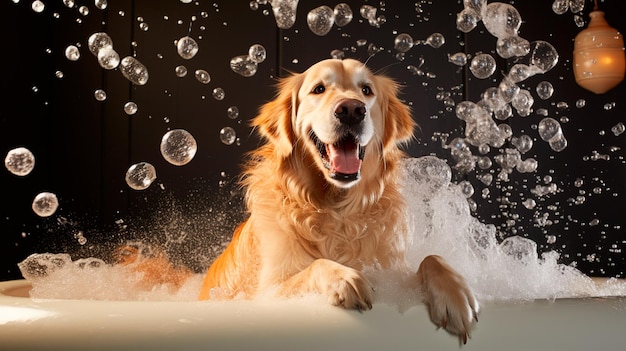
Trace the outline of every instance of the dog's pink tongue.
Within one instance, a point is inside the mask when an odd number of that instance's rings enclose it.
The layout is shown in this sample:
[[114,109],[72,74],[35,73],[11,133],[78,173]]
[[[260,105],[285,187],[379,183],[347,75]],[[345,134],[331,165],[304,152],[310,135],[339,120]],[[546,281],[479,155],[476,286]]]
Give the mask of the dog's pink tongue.
[[328,145],[327,150],[331,166],[331,171],[338,173],[349,174],[354,174],[359,172],[362,162],[358,156],[358,145],[351,143],[341,143],[337,145]]

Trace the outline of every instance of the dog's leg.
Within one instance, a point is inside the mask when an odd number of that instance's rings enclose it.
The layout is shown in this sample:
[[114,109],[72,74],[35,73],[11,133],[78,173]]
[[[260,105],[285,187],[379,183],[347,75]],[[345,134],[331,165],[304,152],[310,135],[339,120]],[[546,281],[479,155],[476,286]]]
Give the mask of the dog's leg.
[[326,296],[331,304],[360,310],[372,309],[372,296],[373,288],[369,281],[357,270],[350,268],[328,259],[316,259],[307,268],[288,279],[280,285],[279,295],[284,296],[290,296],[299,295],[310,292],[316,292]]
[[440,256],[433,255],[425,258],[422,262],[416,274],[418,282],[422,291],[424,301],[428,306],[431,320],[438,326],[453,334],[458,335],[461,341],[465,344],[473,325],[477,320],[477,315],[479,311],[479,305],[462,276],[458,273]]

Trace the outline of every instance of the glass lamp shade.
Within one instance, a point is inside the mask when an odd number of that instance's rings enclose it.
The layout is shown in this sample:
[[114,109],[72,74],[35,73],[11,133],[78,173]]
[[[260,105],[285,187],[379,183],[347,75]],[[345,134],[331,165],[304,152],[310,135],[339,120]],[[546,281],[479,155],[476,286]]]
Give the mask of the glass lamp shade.
[[606,92],[618,85],[623,80],[626,67],[626,62],[623,37],[615,28],[610,27],[604,17],[604,11],[594,11],[590,13],[590,22],[587,28],[583,30],[575,37],[573,59],[574,74],[577,84],[586,89],[597,94],[601,94]]

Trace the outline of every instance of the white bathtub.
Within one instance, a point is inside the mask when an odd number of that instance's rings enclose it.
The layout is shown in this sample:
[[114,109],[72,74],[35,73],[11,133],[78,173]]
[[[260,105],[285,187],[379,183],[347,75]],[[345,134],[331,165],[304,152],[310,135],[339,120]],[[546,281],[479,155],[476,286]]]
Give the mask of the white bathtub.
[[[361,313],[299,300],[283,301],[226,302],[145,302],[73,300],[33,300],[27,296],[31,285],[25,280],[0,282],[0,350],[114,350],[299,350],[460,350],[457,339],[436,328],[430,322],[424,306],[416,306],[401,314],[395,307],[384,304],[375,304],[373,310]],[[626,350],[626,297],[614,298],[562,299],[551,301],[488,303],[483,306],[478,326],[462,350],[570,350]]]

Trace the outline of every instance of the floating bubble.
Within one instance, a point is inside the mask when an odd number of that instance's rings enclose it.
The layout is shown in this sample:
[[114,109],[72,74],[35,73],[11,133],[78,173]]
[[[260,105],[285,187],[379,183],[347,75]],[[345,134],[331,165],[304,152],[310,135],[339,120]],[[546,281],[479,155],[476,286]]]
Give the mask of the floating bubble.
[[73,8],[75,5],[75,1],[73,0],[63,0],[63,4],[67,7],[69,8]]
[[555,0],[552,5],[552,8],[553,12],[559,15],[563,14],[568,11],[569,7],[570,0]]
[[491,55],[487,54],[480,54],[473,57],[470,64],[470,70],[474,76],[480,79],[485,79],[491,76],[495,72],[496,66],[496,61]]
[[511,102],[513,98],[517,95],[520,90],[519,86],[512,81],[507,77],[505,77],[498,86],[498,95],[503,101],[507,103]]
[[520,57],[526,56],[530,51],[530,42],[527,40],[516,35],[503,38],[498,38],[496,45],[496,51],[500,57],[505,58],[510,58],[515,56]]
[[250,59],[249,55],[243,55],[234,57],[230,60],[230,64],[231,70],[236,73],[240,74],[241,76],[248,77],[254,76],[256,73],[258,68],[258,64]]
[[226,145],[232,145],[236,140],[236,132],[233,128],[229,127],[225,127],[220,130],[220,141]]
[[126,173],[125,179],[128,186],[135,190],[145,190],[153,183],[156,178],[156,171],[153,165],[147,162],[140,162],[130,166]]
[[534,103],[534,99],[529,91],[525,89],[520,89],[520,90],[511,101],[512,106],[514,107],[519,115],[523,117],[530,115],[532,107]]
[[373,6],[369,5],[362,5],[360,8],[360,14],[363,18],[371,21],[376,19],[376,16],[377,8]]
[[576,102],[576,107],[579,108],[583,108],[586,104],[586,100],[584,99],[578,99]]
[[98,62],[102,68],[109,70],[117,68],[120,63],[120,58],[118,53],[111,47],[106,47],[99,50],[97,56]]
[[615,136],[619,136],[620,135],[626,131],[626,126],[621,122],[620,122],[611,128],[611,130]]
[[533,145],[533,141],[531,137],[527,135],[522,135],[519,137],[513,137],[511,140],[511,144],[516,147],[517,150],[522,154],[527,152],[531,149]]
[[94,96],[97,101],[105,101],[107,97],[105,91],[101,89],[98,89],[94,91]]
[[65,55],[68,60],[73,61],[77,61],[80,57],[80,52],[78,48],[74,45],[70,45],[66,47],[65,51]]
[[107,33],[101,32],[96,32],[91,35],[88,39],[88,47],[91,53],[95,56],[97,56],[100,50],[106,48],[113,48],[113,41]]
[[287,29],[292,27],[295,22],[297,9],[298,4],[299,0],[272,0],[270,3],[276,22],[277,26],[282,29]]
[[266,58],[267,52],[266,54],[266,50],[263,45],[257,44],[253,44],[249,49],[248,54],[249,58],[254,62],[258,63],[262,63]]
[[181,78],[186,76],[188,72],[187,68],[185,66],[181,65],[180,65],[175,68],[175,70],[176,76],[181,77]]
[[467,55],[462,52],[458,52],[451,55],[449,53],[448,58],[448,62],[452,63],[458,66],[463,66],[467,64]]
[[554,47],[550,43],[543,41],[536,41],[531,44],[531,52],[530,65],[537,69],[540,73],[544,73],[548,71],[554,67],[558,62],[559,57],[558,53]]
[[509,4],[498,2],[492,2],[487,5],[485,12],[482,18],[484,24],[489,33],[498,38],[504,38],[517,35],[522,22],[521,16],[520,15],[515,7]]
[[99,10],[103,10],[107,8],[108,4],[108,1],[106,0],[94,0],[94,4]]
[[319,36],[324,36],[330,32],[334,23],[334,11],[329,6],[323,5],[309,11],[307,15],[307,24],[311,31],[315,34]]
[[42,192],[35,197],[32,204],[32,209],[38,216],[43,217],[48,217],[54,214],[58,207],[59,203],[57,198],[55,194],[48,192]]
[[549,141],[560,134],[561,134],[561,128],[560,123],[556,120],[550,117],[546,117],[539,122],[538,129],[539,134],[541,138],[545,141]]
[[218,88],[214,88],[212,92],[212,95],[214,99],[220,101],[224,99],[225,97],[225,92],[223,88],[217,87]]
[[163,135],[160,147],[161,153],[165,160],[174,165],[179,166],[185,165],[191,161],[195,155],[197,150],[197,144],[195,139],[190,133],[183,129],[174,129]]
[[148,23],[144,22],[142,22],[139,24],[139,28],[143,31],[144,31],[144,32],[149,30],[149,27]]
[[83,5],[79,7],[79,13],[84,16],[87,16],[89,13],[90,12],[88,7]]
[[124,110],[127,115],[134,115],[138,110],[138,108],[135,102],[129,101],[124,106]]
[[120,70],[123,76],[127,79],[134,84],[139,85],[144,85],[147,83],[149,76],[147,68],[138,60],[131,56],[127,56],[121,60],[120,65]]
[[543,100],[546,100],[550,98],[553,94],[554,90],[553,86],[550,82],[546,81],[541,81],[543,82],[538,83],[536,87],[536,91],[538,96]]
[[567,147],[568,143],[565,137],[561,133],[556,136],[548,141],[549,145],[551,149],[557,152],[563,151],[566,147]]
[[408,51],[413,47],[414,43],[412,36],[406,33],[402,33],[397,35],[394,41],[394,48],[399,52],[404,53]]
[[34,156],[31,151],[26,148],[22,147],[18,147],[13,149],[8,152],[5,158],[5,166],[9,172],[15,175],[20,176],[24,176],[29,174],[33,169],[35,164],[35,160]]
[[39,13],[43,12],[45,8],[45,4],[41,1],[39,0],[35,0],[31,5],[32,10],[38,13]]
[[227,112],[228,118],[233,119],[237,119],[239,116],[239,110],[237,106],[230,106],[227,110]]
[[207,84],[211,81],[211,77],[209,73],[205,70],[201,69],[199,69],[194,72],[195,76],[198,81],[203,84]]
[[337,26],[342,27],[348,24],[352,21],[353,17],[353,13],[349,5],[345,3],[340,3],[335,6],[333,11],[334,13],[334,21]]
[[480,14],[474,10],[469,8],[465,8],[457,14],[456,24],[456,28],[462,32],[467,33],[474,29],[477,25],[480,20]]
[[570,10],[572,13],[578,13],[583,11],[585,4],[585,0],[569,0],[569,4]]
[[439,48],[445,44],[445,37],[440,33],[433,33],[429,36],[428,36],[425,42],[430,46],[434,48]]
[[473,196],[475,190],[474,189],[473,185],[468,181],[462,181],[458,183],[459,189],[460,187],[461,193],[467,198],[471,198],[469,197]]
[[510,80],[515,83],[518,83],[523,81],[535,74],[534,70],[531,69],[528,65],[522,64],[514,64],[509,71],[507,75]]
[[178,39],[176,43],[177,51],[180,57],[184,59],[188,60],[192,58],[198,53],[199,47],[196,41],[192,38],[188,36],[185,36],[179,39]]

